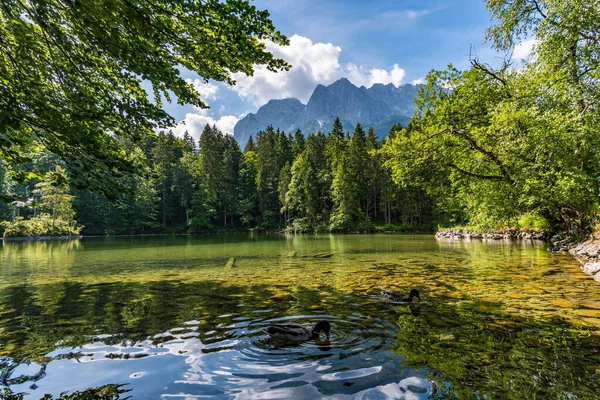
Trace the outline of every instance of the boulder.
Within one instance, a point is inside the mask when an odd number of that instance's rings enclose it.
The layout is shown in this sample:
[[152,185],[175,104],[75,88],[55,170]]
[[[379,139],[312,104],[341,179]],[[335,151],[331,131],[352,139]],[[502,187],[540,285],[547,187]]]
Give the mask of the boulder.
[[600,262],[589,262],[591,263],[586,263],[583,267],[583,271],[588,274],[591,275],[595,275],[599,273],[600,271]]

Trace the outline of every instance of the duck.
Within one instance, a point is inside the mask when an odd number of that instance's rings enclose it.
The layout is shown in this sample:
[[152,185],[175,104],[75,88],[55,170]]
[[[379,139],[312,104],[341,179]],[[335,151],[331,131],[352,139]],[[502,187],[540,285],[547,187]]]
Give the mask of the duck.
[[415,297],[422,301],[419,294],[418,290],[413,288],[410,292],[408,296],[405,296],[401,293],[395,291],[389,290],[385,290],[380,293],[386,299],[390,301],[399,302],[412,302]]
[[321,331],[326,334],[328,340],[330,335],[331,326],[328,320],[322,320],[315,325],[312,330],[300,325],[294,324],[284,324],[286,325],[274,324],[272,325],[265,331],[274,338],[290,341],[294,341],[299,342],[319,339]]

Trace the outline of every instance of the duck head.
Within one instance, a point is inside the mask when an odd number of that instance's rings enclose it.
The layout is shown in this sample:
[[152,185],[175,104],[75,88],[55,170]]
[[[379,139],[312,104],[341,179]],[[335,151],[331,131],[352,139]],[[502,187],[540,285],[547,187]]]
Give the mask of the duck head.
[[326,334],[327,338],[329,338],[331,327],[329,321],[325,320],[322,320],[317,323],[314,327],[312,331],[313,335],[319,336],[320,332],[324,332]]
[[410,292],[409,294],[409,298],[411,299],[415,297],[419,299],[419,301],[422,301],[419,294],[418,290],[413,288]]

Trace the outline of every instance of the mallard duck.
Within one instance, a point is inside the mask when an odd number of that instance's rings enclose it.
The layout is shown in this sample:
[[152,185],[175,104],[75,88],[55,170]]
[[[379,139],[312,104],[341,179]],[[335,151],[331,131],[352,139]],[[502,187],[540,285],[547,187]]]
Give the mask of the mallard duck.
[[400,293],[395,291],[389,290],[385,290],[381,292],[381,295],[388,300],[396,302],[412,302],[414,297],[418,298],[420,302],[422,300],[417,289],[412,289],[407,297]]
[[288,341],[307,341],[319,338],[321,332],[324,332],[329,339],[330,328],[331,329],[329,321],[323,320],[316,324],[312,330],[300,325],[294,324],[287,324],[283,325],[275,324],[271,325],[266,331],[270,336]]

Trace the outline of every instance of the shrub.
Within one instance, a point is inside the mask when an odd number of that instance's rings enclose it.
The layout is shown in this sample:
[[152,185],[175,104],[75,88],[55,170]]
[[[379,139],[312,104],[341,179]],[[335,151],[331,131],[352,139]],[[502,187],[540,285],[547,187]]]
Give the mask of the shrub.
[[521,229],[528,229],[541,230],[548,229],[549,225],[548,221],[544,218],[538,215],[527,213],[522,215],[518,220],[518,227]]
[[53,221],[52,217],[48,214],[44,213],[30,219],[24,219],[18,216],[13,223],[6,221],[1,223],[5,230],[4,237],[24,237],[47,236],[64,236],[79,235],[83,227],[77,225],[74,221],[70,223],[58,218]]

